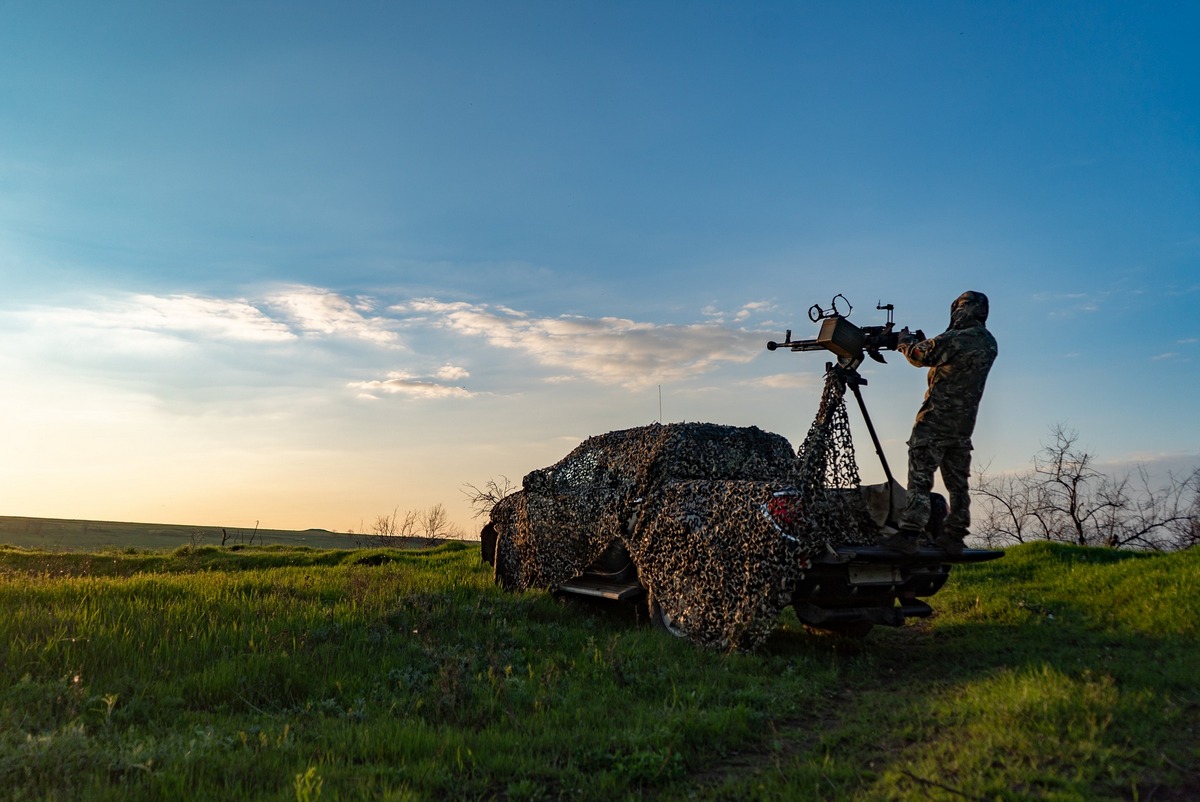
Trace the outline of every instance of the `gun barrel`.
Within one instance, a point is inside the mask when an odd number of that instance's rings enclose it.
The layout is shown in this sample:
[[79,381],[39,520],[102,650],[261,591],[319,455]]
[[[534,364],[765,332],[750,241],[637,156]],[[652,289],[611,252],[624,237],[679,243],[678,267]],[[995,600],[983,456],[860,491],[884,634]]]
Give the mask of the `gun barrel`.
[[790,350],[795,351],[806,351],[823,350],[827,349],[827,345],[823,342],[816,340],[802,340],[800,341],[793,341],[789,346]]

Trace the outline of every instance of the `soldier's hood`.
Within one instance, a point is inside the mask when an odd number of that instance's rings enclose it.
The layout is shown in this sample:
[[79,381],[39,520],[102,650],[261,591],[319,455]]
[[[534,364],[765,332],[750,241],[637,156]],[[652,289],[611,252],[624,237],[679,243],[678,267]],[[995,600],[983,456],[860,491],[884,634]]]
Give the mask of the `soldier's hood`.
[[982,293],[968,290],[958,297],[951,306],[951,329],[962,329],[984,325],[987,321],[989,306],[987,296]]

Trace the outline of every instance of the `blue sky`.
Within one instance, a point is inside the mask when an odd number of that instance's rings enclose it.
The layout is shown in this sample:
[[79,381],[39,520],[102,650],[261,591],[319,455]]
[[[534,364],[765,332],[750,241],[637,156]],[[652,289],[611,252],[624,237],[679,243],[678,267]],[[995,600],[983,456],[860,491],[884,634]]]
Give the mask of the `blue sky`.
[[[861,325],[883,323],[876,301],[895,303],[897,322],[940,332],[954,297],[967,288],[987,292],[1000,349],[976,432],[976,461],[998,471],[1024,468],[1056,422],[1068,425],[1101,461],[1181,468],[1200,461],[1193,400],[1200,392],[1200,63],[1194,45],[1200,10],[1194,3],[816,3],[596,2],[107,4],[10,2],[0,6],[0,434],[5,454],[0,506],[3,514],[345,530],[389,512],[444,503],[463,528],[474,528],[460,487],[549,465],[588,435],[651,422],[661,418],[757,425],[800,441],[815,411],[824,357],[764,350],[786,328],[809,337],[808,306],[846,294]],[[868,368],[867,402],[898,472],[925,375],[896,358]],[[864,436],[858,460],[869,479],[878,471]]]

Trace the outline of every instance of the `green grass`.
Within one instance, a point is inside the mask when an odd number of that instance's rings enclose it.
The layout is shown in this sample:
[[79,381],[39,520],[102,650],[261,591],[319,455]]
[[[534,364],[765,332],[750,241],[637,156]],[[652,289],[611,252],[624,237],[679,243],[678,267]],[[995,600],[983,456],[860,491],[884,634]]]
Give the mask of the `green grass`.
[[430,551],[188,547],[169,552],[64,553],[0,548],[0,799],[440,799],[551,800],[695,799],[1000,800],[1188,799],[1200,794],[1200,694],[1197,681],[1200,551],[1151,556],[1038,543],[1014,549],[1001,561],[956,569],[927,621],[898,630],[877,629],[862,643],[808,633],[788,613],[764,648],[754,655],[707,652],[654,631],[630,609],[556,600],[546,593],[508,595],[495,588],[472,547],[451,543]]

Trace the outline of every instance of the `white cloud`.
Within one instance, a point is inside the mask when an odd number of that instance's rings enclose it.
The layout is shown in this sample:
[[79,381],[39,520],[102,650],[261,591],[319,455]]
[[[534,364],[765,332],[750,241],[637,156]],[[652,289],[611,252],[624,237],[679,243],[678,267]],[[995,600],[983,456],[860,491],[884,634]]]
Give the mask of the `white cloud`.
[[343,336],[363,340],[381,345],[398,345],[398,335],[388,328],[389,320],[378,317],[365,317],[362,313],[371,311],[375,305],[372,300],[360,297],[353,302],[329,290],[307,286],[294,286],[267,297],[267,304],[280,310],[299,328],[306,332]]
[[774,305],[768,302],[751,302],[742,306],[735,315],[735,320],[740,322],[745,320],[755,313],[774,311]]
[[447,364],[436,370],[435,375],[438,379],[446,381],[456,381],[464,379],[470,376],[469,372],[465,368],[449,364]]
[[[347,296],[319,287],[293,284],[252,300],[183,294],[162,295],[138,294],[112,298],[77,308],[34,308],[11,317],[31,323],[45,341],[65,353],[78,353],[80,348],[123,356],[138,354],[176,359],[183,349],[195,350],[225,342],[265,345],[314,342],[330,338],[347,338],[393,351],[401,347],[399,332],[406,329],[420,343],[427,368],[396,370],[377,361],[382,354],[374,349],[360,351],[354,372],[373,371],[374,380],[346,382],[353,376],[329,377],[367,397],[472,398],[482,393],[462,386],[471,376],[470,368],[459,362],[465,341],[475,350],[489,351],[489,375],[503,375],[505,366],[493,363],[505,350],[526,364],[512,366],[509,375],[528,375],[531,381],[592,383],[629,388],[688,382],[727,365],[746,363],[762,351],[765,335],[711,321],[693,324],[659,324],[611,316],[538,316],[503,306],[423,298],[388,307],[367,296]],[[298,349],[285,360],[269,363],[276,374],[308,375],[329,369],[308,349]],[[756,302],[743,305],[735,316],[745,317],[769,306]],[[227,364],[229,352],[214,351],[211,367]],[[252,372],[225,377],[231,383],[247,382]],[[451,336],[449,346],[444,337],[428,338],[437,331]],[[529,371],[530,362],[543,370]]]
[[[426,399],[461,398],[471,398],[478,395],[459,386],[448,385],[427,377],[418,377],[402,371],[389,372],[386,379],[356,382],[350,382],[348,386],[359,391],[362,398],[377,399],[379,394],[392,395],[401,395],[413,398]],[[461,371],[463,376],[467,375],[465,371]]]
[[783,373],[768,375],[746,382],[749,386],[767,389],[808,389],[822,386],[824,380],[822,376],[812,373]]
[[271,319],[245,300],[218,299],[182,294],[163,296],[136,294],[120,300],[107,300],[92,308],[34,308],[19,315],[36,326],[56,330],[88,330],[111,333],[110,345],[127,350],[141,351],[169,345],[167,339],[197,337],[252,343],[274,343],[294,340],[295,336],[286,325]]
[[460,302],[446,303],[431,299],[419,299],[391,308],[398,313],[417,316],[413,320],[440,326],[472,339],[526,354],[543,366],[567,371],[569,375],[604,383],[635,387],[670,381],[681,381],[709,371],[724,363],[746,363],[763,349],[760,335],[712,324],[661,325],[614,317],[591,318],[569,315],[539,318],[509,309]]
[[163,297],[148,295],[137,295],[132,298],[134,307],[127,316],[127,321],[148,329],[193,332],[232,340],[254,342],[279,342],[294,339],[294,335],[282,324],[269,318],[258,309],[244,300],[227,300],[188,295],[175,295]]
[[1137,452],[1118,459],[1099,460],[1096,464],[1096,468],[1112,475],[1125,475],[1143,469],[1150,475],[1159,480],[1171,476],[1182,478],[1190,475],[1200,467],[1200,453],[1191,453],[1184,451],[1162,451],[1158,452]]
[[374,309],[375,301],[362,295],[352,301],[326,289],[295,285],[257,302],[239,298],[218,298],[187,294],[157,295],[142,293],[104,299],[76,307],[34,307],[13,314],[13,318],[45,331],[119,351],[142,353],[172,351],[185,342],[207,340],[260,344],[293,342],[306,335],[331,335],[361,340],[378,345],[399,346],[399,338],[388,318],[365,315]]
[[762,301],[746,303],[735,312],[731,314],[717,306],[715,302],[707,305],[701,311],[704,316],[710,319],[715,324],[723,324],[732,319],[738,323],[743,323],[754,315],[773,311],[777,308],[773,303]]

